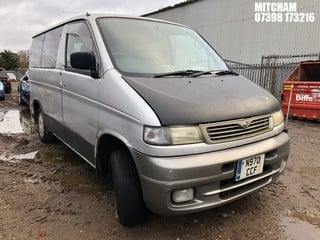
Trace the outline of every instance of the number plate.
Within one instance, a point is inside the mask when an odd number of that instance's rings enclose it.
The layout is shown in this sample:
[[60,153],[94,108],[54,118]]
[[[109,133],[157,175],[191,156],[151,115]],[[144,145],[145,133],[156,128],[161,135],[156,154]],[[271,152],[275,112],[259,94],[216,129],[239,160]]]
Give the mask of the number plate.
[[246,159],[237,161],[237,166],[236,176],[235,180],[238,181],[259,174],[263,172],[263,168],[265,156],[266,155],[262,154]]

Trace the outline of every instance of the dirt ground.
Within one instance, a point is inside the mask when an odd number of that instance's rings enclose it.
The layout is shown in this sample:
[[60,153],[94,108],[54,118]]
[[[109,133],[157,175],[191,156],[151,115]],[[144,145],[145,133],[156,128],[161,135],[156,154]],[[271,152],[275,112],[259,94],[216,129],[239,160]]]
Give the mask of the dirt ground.
[[135,239],[139,240],[146,239],[156,240],[165,239],[179,240],[222,239],[242,240],[249,239],[320,239],[320,180],[319,176],[320,168],[320,122],[294,120],[290,120],[288,126],[291,139],[291,151],[287,167],[282,177],[274,184],[270,185],[247,197],[222,207],[200,213],[178,217],[164,217],[153,215],[143,224],[135,227],[125,228],[118,224],[114,217],[114,195],[112,184],[108,181],[98,181],[92,168],[59,141],[46,145],[40,142],[36,133],[31,133],[27,130],[17,133],[6,131],[6,126],[17,124],[13,121],[24,122],[24,127],[28,129],[28,107],[18,105],[16,83],[14,83],[13,92],[6,96],[6,101],[0,101],[0,116],[3,111],[10,110],[7,114],[11,113],[12,119],[4,119],[0,124],[0,239]]

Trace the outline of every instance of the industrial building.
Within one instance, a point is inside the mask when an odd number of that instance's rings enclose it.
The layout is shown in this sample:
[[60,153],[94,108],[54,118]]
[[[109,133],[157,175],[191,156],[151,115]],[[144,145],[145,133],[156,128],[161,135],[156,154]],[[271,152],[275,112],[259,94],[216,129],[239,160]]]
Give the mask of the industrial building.
[[209,41],[212,46],[221,54],[224,59],[230,60],[242,63],[251,64],[261,63],[262,56],[279,55],[299,55],[320,52],[320,0],[296,0],[288,2],[278,1],[240,0],[190,0],[178,4],[174,6],[165,8],[145,15],[144,16],[176,22],[190,26],[196,30]]

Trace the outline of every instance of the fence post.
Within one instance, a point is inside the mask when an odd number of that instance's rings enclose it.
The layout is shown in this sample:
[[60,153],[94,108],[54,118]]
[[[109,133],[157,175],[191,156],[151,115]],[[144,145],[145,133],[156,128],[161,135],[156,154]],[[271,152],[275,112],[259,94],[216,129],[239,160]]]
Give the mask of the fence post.
[[263,54],[261,58],[260,71],[259,82],[262,83],[262,80],[263,76],[262,78],[263,73],[262,75],[263,71],[263,65],[265,56],[264,58]]

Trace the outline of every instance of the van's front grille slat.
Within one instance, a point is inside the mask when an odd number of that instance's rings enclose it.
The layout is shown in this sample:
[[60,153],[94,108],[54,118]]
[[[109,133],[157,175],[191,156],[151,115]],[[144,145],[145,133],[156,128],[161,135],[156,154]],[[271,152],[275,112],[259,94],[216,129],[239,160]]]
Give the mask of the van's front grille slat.
[[208,124],[202,124],[200,125],[202,132],[204,135],[207,143],[219,143],[223,142],[234,141],[251,137],[259,135],[267,132],[272,130],[272,123],[271,118],[268,114],[263,116],[259,116],[250,118],[233,120]]
[[[237,127],[229,130],[230,129],[224,130],[226,129],[221,130],[213,129],[209,128],[207,129],[209,137],[210,135],[214,136],[226,134],[233,134],[235,135],[239,133],[240,134],[244,133],[257,131],[262,130],[266,128],[266,125],[264,124],[256,124],[258,125],[251,126],[245,129]],[[268,128],[268,123],[267,126]]]

